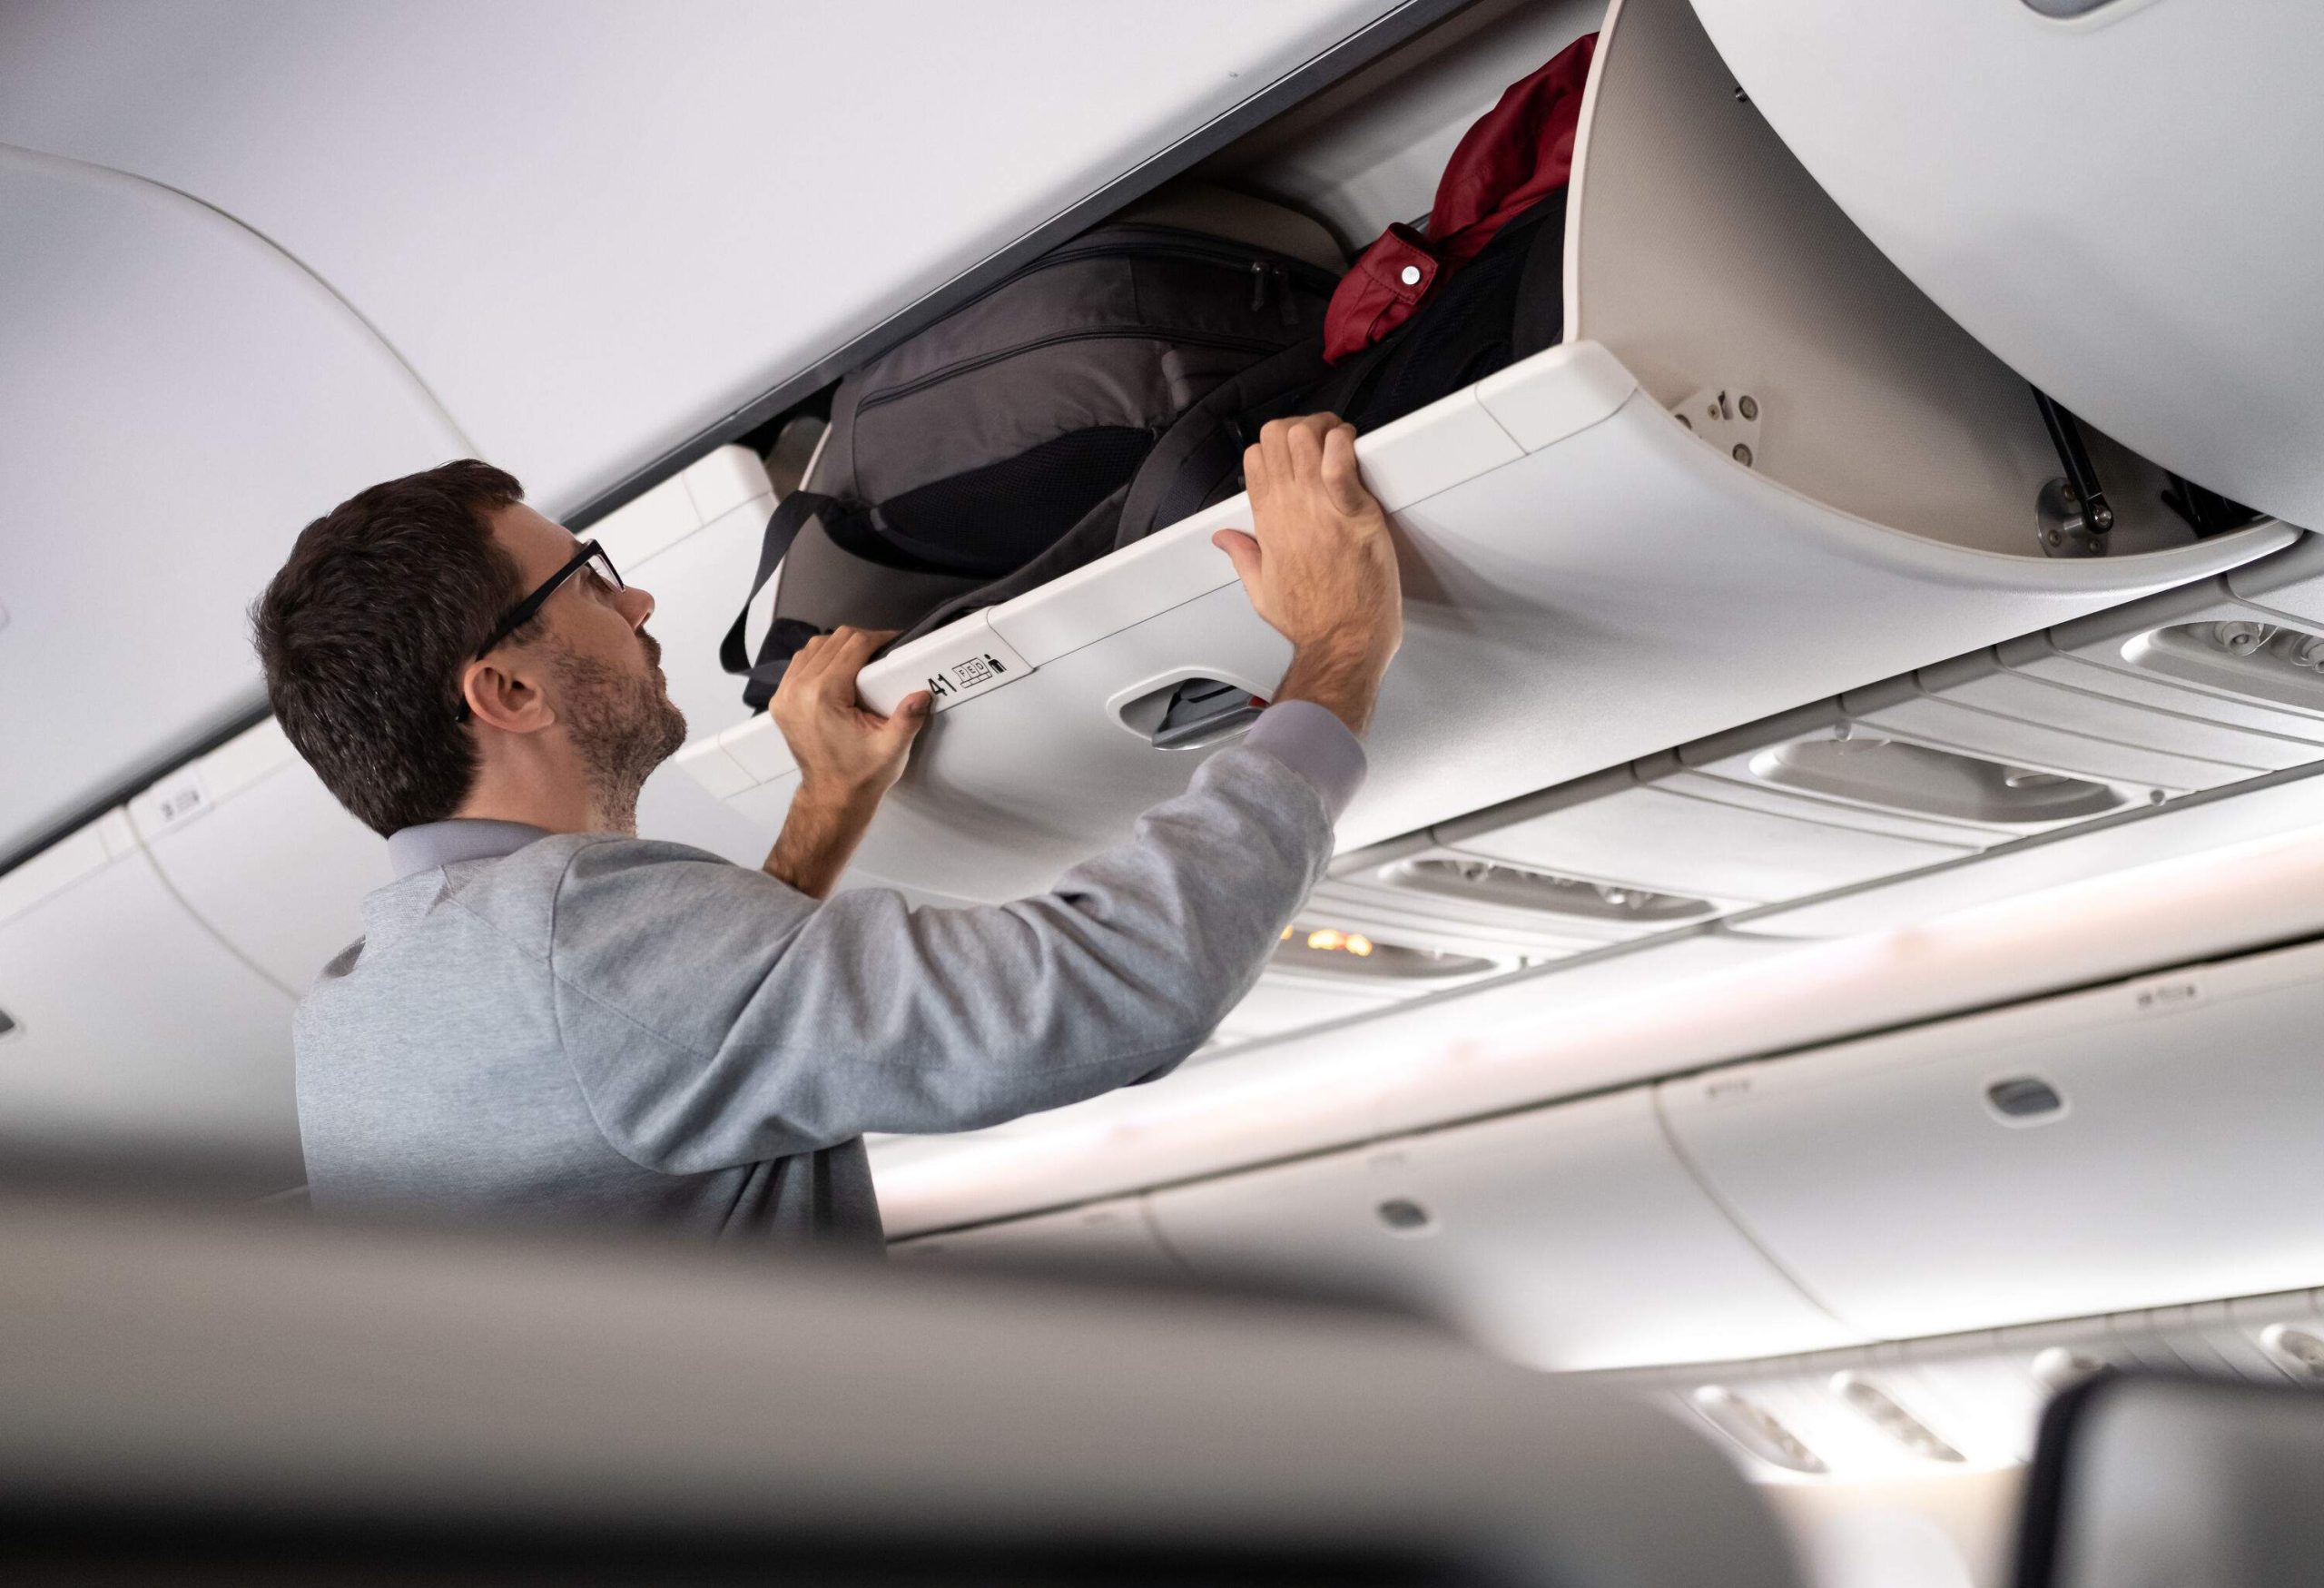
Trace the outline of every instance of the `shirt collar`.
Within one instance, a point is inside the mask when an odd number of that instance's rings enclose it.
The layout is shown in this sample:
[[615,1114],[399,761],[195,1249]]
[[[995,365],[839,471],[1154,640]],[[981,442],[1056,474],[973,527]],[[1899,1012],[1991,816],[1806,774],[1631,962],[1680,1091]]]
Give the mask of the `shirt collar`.
[[547,830],[527,824],[494,819],[456,818],[400,829],[388,837],[389,860],[399,882],[418,873],[467,861],[503,857],[552,834]]

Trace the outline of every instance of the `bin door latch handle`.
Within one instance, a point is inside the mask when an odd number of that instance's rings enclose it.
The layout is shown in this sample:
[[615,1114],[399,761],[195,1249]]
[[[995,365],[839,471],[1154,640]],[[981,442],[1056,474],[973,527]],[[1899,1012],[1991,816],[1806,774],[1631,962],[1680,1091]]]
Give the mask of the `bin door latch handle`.
[[2058,557],[2087,557],[2105,555],[2115,516],[2092,460],[2075,416],[2036,388],[2033,392],[2064,473],[2043,484],[2036,497],[2036,531],[2043,555]]
[[1268,703],[1237,685],[1218,679],[1199,677],[1186,679],[1173,690],[1157,725],[1152,729],[1151,743],[1159,749],[1187,749],[1212,744],[1241,731],[1254,723]]

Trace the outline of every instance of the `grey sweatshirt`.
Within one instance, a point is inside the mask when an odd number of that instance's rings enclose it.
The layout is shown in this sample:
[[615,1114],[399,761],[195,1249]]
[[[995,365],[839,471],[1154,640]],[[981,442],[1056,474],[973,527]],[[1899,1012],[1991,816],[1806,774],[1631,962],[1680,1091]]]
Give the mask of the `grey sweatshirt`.
[[992,907],[913,909],[890,890],[853,890],[820,903],[767,875],[679,844],[486,822],[438,823],[390,839],[399,877],[364,902],[365,937],[331,961],[300,1006],[295,1025],[297,1101],[312,1197],[319,1210],[375,1209],[461,1220],[543,1219],[678,1228],[708,1237],[813,1238],[876,1246],[881,1229],[862,1133],[970,1130],[1163,1074],[1199,1045],[1243,994],[1329,859],[1333,823],[1363,776],[1363,751],[1334,716],[1307,703],[1285,703],[1198,768],[1187,793],[1145,814],[1128,840],[1066,873],[1049,894]]

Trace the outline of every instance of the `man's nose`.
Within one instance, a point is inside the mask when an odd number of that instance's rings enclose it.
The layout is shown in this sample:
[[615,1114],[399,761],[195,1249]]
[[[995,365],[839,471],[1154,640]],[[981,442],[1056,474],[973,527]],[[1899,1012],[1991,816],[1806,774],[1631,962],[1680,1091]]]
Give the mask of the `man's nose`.
[[655,602],[650,592],[634,585],[623,587],[617,597],[617,607],[627,618],[634,629],[642,626],[655,610]]

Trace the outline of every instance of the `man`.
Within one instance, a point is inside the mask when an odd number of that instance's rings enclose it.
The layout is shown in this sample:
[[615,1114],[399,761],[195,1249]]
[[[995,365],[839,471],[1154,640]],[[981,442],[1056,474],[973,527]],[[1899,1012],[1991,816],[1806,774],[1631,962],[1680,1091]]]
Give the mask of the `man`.
[[862,1134],[970,1129],[1160,1075],[1195,1049],[1246,991],[1330,855],[1332,824],[1363,775],[1362,733],[1402,629],[1397,569],[1382,510],[1358,480],[1351,428],[1320,416],[1269,424],[1246,457],[1254,528],[1216,535],[1262,616],[1292,641],[1295,656],[1272,705],[1241,740],[1203,762],[1186,794],[1147,813],[1128,840],[1067,873],[1049,894],[990,908],[913,910],[891,891],[831,892],[930,713],[925,694],[882,719],[856,703],[856,675],[885,636],[842,629],[799,654],[771,707],[802,771],[793,806],[762,872],[634,833],[638,788],[685,734],[659,673],[649,594],[623,585],[607,559],[524,505],[515,478],[471,459],[370,488],[308,527],[252,614],[272,705],[287,735],[343,804],[387,837],[396,880],[364,902],[365,936],[327,965],[296,1016],[297,1103],[316,1207],[382,1208],[455,1218],[541,1218],[665,1226],[714,1237],[815,1238],[876,1244],[881,1231]]

